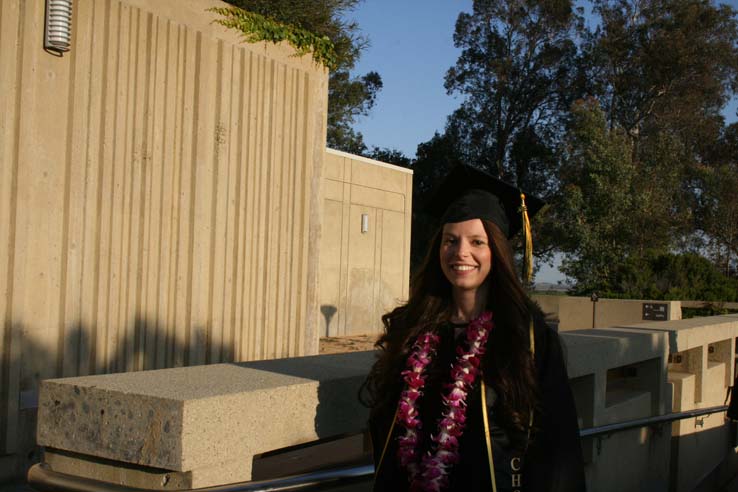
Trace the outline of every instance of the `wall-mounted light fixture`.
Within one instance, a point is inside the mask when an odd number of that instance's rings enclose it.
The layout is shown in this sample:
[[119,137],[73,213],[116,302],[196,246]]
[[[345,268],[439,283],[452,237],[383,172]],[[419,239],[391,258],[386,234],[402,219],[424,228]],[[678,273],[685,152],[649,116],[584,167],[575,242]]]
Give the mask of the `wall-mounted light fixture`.
[[46,15],[44,45],[45,49],[60,52],[64,52],[69,51],[71,45],[72,27],[72,0],[46,0]]
[[368,214],[362,214],[361,217],[361,233],[367,233],[369,229],[369,218]]

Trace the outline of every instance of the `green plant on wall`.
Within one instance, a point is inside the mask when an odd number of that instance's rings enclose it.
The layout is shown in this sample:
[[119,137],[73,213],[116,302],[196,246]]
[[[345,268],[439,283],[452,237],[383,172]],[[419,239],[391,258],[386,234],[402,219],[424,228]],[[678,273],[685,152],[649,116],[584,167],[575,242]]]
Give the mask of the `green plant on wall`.
[[235,7],[210,8],[209,11],[222,15],[222,17],[213,21],[227,28],[237,29],[242,32],[247,42],[255,42],[266,41],[276,43],[286,41],[297,51],[296,55],[301,56],[308,53],[312,54],[314,60],[332,70],[336,68],[337,58],[333,42],[326,36],[319,36],[308,31],[300,28],[280,23],[264,16]]

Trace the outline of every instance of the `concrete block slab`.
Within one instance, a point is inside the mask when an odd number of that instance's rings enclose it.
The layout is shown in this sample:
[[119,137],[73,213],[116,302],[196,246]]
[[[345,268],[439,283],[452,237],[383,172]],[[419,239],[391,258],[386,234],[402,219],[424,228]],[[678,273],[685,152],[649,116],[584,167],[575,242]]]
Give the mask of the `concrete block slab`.
[[736,337],[738,336],[738,316],[734,315],[720,315],[722,316],[702,317],[679,320],[675,320],[622,325],[621,327],[640,330],[669,332],[669,349],[671,353],[675,353]]
[[559,334],[566,349],[569,375],[574,377],[657,358],[663,358],[667,355],[668,339],[666,334],[658,331],[636,330],[625,328],[603,328],[599,329],[575,330]]
[[695,394],[696,378],[694,374],[683,372],[669,371],[668,375],[669,381],[673,386],[673,392],[672,411],[679,412],[694,408],[695,402]]
[[233,364],[224,364],[43,381],[40,392],[38,438],[39,445],[106,459],[180,472],[192,472],[191,488],[250,479],[253,456],[264,452],[362,428],[367,420],[367,410],[358,402],[357,392],[375,358],[373,351]]

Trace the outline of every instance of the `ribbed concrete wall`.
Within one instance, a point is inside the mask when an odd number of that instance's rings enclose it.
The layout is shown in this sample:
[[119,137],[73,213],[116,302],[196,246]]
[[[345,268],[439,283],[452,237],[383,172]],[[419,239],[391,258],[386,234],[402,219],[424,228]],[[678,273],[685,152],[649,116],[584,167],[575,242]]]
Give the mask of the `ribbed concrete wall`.
[[220,3],[208,0],[76,0],[72,51],[61,57],[43,51],[44,0],[1,0],[0,5],[0,319],[0,454],[16,451],[23,407],[33,407],[39,379],[316,353],[318,332],[317,252],[320,229],[320,173],[325,145],[327,72],[308,57],[296,58],[287,46],[243,45],[239,36],[211,23],[215,15],[204,10]]

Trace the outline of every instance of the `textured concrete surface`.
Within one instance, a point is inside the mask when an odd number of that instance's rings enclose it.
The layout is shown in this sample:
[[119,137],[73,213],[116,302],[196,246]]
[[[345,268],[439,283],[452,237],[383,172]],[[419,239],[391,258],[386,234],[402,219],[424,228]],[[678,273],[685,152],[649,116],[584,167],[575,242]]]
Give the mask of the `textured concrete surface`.
[[698,347],[706,346],[711,343],[728,339],[738,335],[738,314],[727,315],[707,317],[701,317],[679,320],[673,320],[662,322],[648,322],[632,324],[624,324],[620,326],[636,329],[670,332],[670,351],[674,353]]
[[[670,407],[671,392],[665,378],[668,353],[668,335],[663,332],[652,332],[640,330],[598,328],[563,332],[561,336],[568,362],[568,370],[580,419],[580,427],[585,428],[630,420],[668,412]],[[666,491],[668,487],[670,433],[653,433],[646,429],[637,429],[612,435],[604,439],[583,439],[582,446],[585,458],[588,489],[603,492],[626,490]]]
[[45,381],[42,385],[39,409],[38,441],[40,445],[92,456],[168,470],[193,472],[190,487],[249,480],[253,455],[362,428],[368,413],[357,401],[357,391],[374,359],[373,351],[236,364],[225,364]]
[[593,304],[589,297],[538,295],[533,295],[533,299],[539,303],[544,312],[548,314],[551,319],[558,321],[558,331],[564,331],[597,328],[603,328],[643,322],[643,303],[649,303],[666,304],[666,316],[668,320],[681,319],[681,306],[680,301],[661,301],[641,300],[609,299],[603,298]]
[[319,242],[323,213],[321,174],[325,152],[328,85],[328,70],[307,54],[299,57],[287,43],[245,43],[241,33],[212,22],[219,17],[208,8],[228,6],[219,0],[119,0],[74,2],[72,49],[61,57],[43,49],[46,0],[0,0],[0,216],[0,316],[5,322],[1,338],[0,453],[16,453],[21,463],[30,451],[25,445],[31,433],[24,402],[34,398],[40,379],[316,354],[321,317],[318,304]]
[[570,377],[606,370],[640,361],[656,358],[665,358],[668,354],[668,337],[666,333],[620,328],[577,330],[561,333],[560,335],[566,351],[569,365],[569,373]]
[[[659,322],[651,322],[632,325],[630,329],[667,333],[669,342],[670,361],[668,365],[668,381],[673,389],[673,411],[677,412],[722,405],[728,388],[733,384],[735,358],[735,340],[738,335],[738,314]],[[692,491],[711,474],[717,464],[731,454],[732,447],[730,442],[731,426],[725,419],[724,414],[714,414],[707,416],[682,420],[671,425],[672,439],[672,466],[671,479],[677,492]]]
[[[410,272],[410,232],[412,204],[412,170],[329,149],[325,156],[324,182],[325,186],[323,225],[320,256],[320,302],[322,318],[321,336],[357,335],[382,332],[381,316],[408,297]],[[367,218],[368,230],[362,231],[361,224],[364,214]]]

